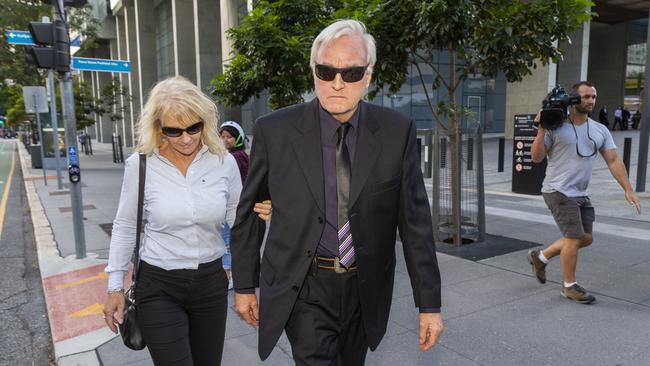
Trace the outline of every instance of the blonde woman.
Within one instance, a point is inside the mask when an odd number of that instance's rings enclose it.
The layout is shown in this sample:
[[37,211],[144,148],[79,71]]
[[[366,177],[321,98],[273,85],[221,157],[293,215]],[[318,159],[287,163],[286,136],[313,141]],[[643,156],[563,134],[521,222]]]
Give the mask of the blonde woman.
[[221,361],[226,321],[228,279],[220,261],[226,249],[219,230],[225,222],[232,226],[242,186],[239,170],[235,160],[225,147],[218,133],[217,109],[214,103],[193,84],[183,77],[173,77],[160,82],[152,89],[137,126],[138,138],[137,152],[127,159],[119,205],[113,227],[108,264],[109,282],[104,314],[108,327],[116,333],[116,323],[122,323],[124,307],[123,297],[124,279],[135,244],[138,185],[138,152],[147,155],[144,209],[145,224],[140,253],[141,264],[136,284],[136,301],[144,337],[155,365],[219,365]]

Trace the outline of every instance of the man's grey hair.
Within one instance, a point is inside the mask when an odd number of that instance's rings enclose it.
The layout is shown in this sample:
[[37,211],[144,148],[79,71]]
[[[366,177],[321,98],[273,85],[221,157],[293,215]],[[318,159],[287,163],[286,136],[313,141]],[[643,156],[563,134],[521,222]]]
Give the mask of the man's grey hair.
[[366,60],[371,70],[376,61],[376,49],[374,37],[367,32],[366,27],[362,22],[350,19],[345,19],[343,20],[339,20],[331,24],[321,31],[321,33],[315,38],[311,48],[310,63],[312,70],[314,69],[317,62],[318,54],[322,48],[327,46],[332,42],[344,36],[360,36],[364,41],[366,52]]

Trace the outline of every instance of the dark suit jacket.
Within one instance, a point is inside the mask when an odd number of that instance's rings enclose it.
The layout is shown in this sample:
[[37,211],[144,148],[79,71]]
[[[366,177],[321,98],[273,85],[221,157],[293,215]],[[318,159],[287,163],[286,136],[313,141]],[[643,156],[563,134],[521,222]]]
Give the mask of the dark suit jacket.
[[[231,235],[234,283],[235,288],[260,287],[259,355],[266,360],[282,333],[309,267],[325,225],[322,155],[317,99],[311,102],[284,108],[259,118],[256,123],[248,177],[242,193]],[[370,349],[375,350],[385,333],[391,304],[396,259],[395,254],[396,230],[400,233],[416,306],[431,308],[440,308],[440,278],[435,252],[428,198],[424,186],[416,144],[416,127],[413,121],[393,110],[361,102],[359,135],[352,170],[349,214],[355,249],[363,321]],[[260,248],[264,234],[265,225],[252,210],[254,203],[267,198],[272,200],[273,214],[260,267]]]

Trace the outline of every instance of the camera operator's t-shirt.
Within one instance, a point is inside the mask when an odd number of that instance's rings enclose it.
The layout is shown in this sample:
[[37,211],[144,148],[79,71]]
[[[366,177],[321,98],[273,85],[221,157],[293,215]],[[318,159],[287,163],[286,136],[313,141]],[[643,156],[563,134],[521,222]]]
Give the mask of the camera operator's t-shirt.
[[[587,188],[592,175],[593,161],[599,154],[592,155],[596,149],[600,152],[617,148],[608,129],[603,125],[589,118],[587,123],[575,126],[575,130],[570,122],[564,122],[562,126],[555,130],[547,130],[544,141],[547,151],[548,163],[542,189],[544,193],[560,192],[569,197],[576,197],[587,196]],[[584,157],[579,156],[576,150],[576,134],[577,138],[579,151]]]

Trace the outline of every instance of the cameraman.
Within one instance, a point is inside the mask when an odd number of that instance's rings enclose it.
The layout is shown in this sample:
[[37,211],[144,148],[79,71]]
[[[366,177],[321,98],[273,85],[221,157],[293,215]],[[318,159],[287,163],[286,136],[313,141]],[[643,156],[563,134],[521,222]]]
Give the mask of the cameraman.
[[624,190],[626,201],[636,206],[636,211],[640,213],[640,204],[631,187],[624,164],[618,156],[611,134],[607,128],[587,116],[593,110],[596,98],[596,90],[592,84],[583,80],[573,86],[572,93],[580,96],[580,103],[571,106],[569,115],[559,127],[553,130],[547,130],[540,124],[541,112],[535,117],[535,124],[539,126],[537,135],[531,149],[532,161],[538,163],[548,156],[548,164],[542,189],[543,197],[555,220],[563,236],[544,250],[530,250],[527,255],[534,273],[540,283],[546,283],[546,265],[551,258],[559,255],[564,277],[562,296],[582,304],[590,304],[596,299],[576,282],[575,273],[579,249],[592,244],[592,228],[595,217],[594,209],[587,194],[587,187],[591,178],[593,164],[598,151],[603,156],[612,175]]

